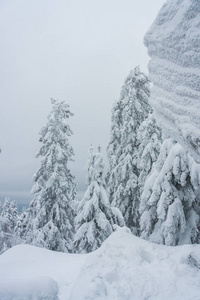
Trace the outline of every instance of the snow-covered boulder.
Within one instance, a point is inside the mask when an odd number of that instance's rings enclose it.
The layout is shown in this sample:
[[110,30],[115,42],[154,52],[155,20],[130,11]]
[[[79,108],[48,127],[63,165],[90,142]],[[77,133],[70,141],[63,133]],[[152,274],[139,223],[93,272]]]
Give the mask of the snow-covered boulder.
[[161,9],[156,19],[145,36],[144,41],[151,59],[149,65],[150,79],[154,85],[152,92],[150,101],[155,110],[156,119],[164,130],[167,137],[174,138],[191,152],[199,163],[200,161],[200,4],[199,0],[168,0]]

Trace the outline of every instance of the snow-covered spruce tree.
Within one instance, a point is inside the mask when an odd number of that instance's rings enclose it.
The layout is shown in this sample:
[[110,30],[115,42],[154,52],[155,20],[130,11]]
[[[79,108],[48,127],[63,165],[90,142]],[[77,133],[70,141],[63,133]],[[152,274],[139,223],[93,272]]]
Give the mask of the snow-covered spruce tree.
[[17,222],[18,215],[18,211],[17,206],[15,201],[10,201],[9,197],[6,197],[0,213],[0,253],[2,253],[13,246],[21,242],[15,231]]
[[113,198],[118,182],[117,172],[115,172],[115,168],[117,167],[121,153],[121,138],[122,118],[122,114],[123,104],[121,100],[120,98],[120,100],[114,103],[111,114],[111,127],[110,140],[109,144],[107,148],[107,154],[109,163],[109,167],[106,178],[106,182],[109,188],[108,189],[110,200],[112,203]]
[[194,160],[185,150],[180,144],[171,139],[168,139],[163,142],[158,160],[152,173],[146,181],[142,195],[140,209],[142,215],[140,220],[141,232],[142,237],[151,241],[167,245],[173,245],[189,243],[199,243],[199,236],[200,224],[199,220],[200,212],[200,166]]
[[116,221],[117,220],[119,225],[123,226],[124,224],[123,218],[119,211],[111,210],[109,200],[106,192],[105,183],[103,177],[103,159],[99,148],[97,153],[93,153],[93,147],[91,147],[89,151],[89,157],[87,171],[87,189],[85,193],[83,198],[80,203],[77,210],[76,225],[77,231],[75,235],[74,242],[77,251],[82,253],[86,252],[87,253],[92,251],[98,248],[102,243],[113,231],[113,220]]
[[15,230],[16,234],[21,240],[22,243],[24,241],[27,228],[28,216],[29,216],[28,211],[28,209],[24,208],[23,208],[21,213],[18,217],[18,218]]
[[137,67],[133,70],[132,70],[126,79],[122,88],[119,101],[116,104],[113,113],[111,131],[111,140],[108,147],[109,167],[107,182],[110,187],[110,197],[112,204],[120,209],[125,219],[126,225],[136,233],[139,226],[139,216],[138,212],[140,193],[138,186],[138,179],[140,171],[138,167],[138,158],[139,154],[138,149],[137,131],[142,122],[146,119],[151,111],[151,108],[148,102],[150,94],[150,86],[148,78],[145,74],[140,71],[139,67]]
[[31,203],[29,209],[29,217],[26,234],[26,242],[38,246],[58,251],[68,252],[72,251],[74,228],[74,214],[72,201],[74,200],[76,193],[76,182],[68,167],[68,163],[73,160],[74,154],[73,150],[69,143],[68,138],[72,135],[72,131],[67,121],[68,118],[73,115],[69,109],[69,105],[64,102],[62,102],[51,99],[51,102],[53,107],[51,112],[48,117],[47,125],[43,127],[40,133],[41,137],[42,146],[38,153],[37,157],[41,157],[41,166],[33,177],[34,183],[32,190],[32,192],[35,196]]
[[152,113],[150,113],[146,119],[142,122],[137,131],[137,142],[138,154],[137,167],[139,171],[138,181],[138,185],[140,192],[140,196],[141,196],[145,182],[148,176],[151,172],[154,164],[157,160],[160,152],[162,134],[161,133],[161,128],[159,128],[154,118]]

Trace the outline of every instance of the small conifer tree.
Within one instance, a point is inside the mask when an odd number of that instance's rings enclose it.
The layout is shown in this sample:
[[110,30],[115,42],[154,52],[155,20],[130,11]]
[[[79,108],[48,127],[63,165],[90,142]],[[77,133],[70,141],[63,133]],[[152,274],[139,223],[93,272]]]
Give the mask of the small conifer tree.
[[102,243],[113,231],[113,214],[110,205],[108,197],[106,192],[105,183],[103,177],[103,159],[99,148],[97,153],[93,153],[93,147],[91,147],[89,151],[89,157],[87,169],[87,189],[85,193],[83,198],[78,206],[76,222],[77,231],[75,235],[75,246],[78,252],[90,252],[98,248]]
[[0,216],[0,253],[2,253],[13,246],[19,243],[20,243],[20,241],[15,231],[16,229],[17,222],[18,216],[18,212],[17,205],[15,201],[10,201],[9,197],[6,197],[3,205],[2,206]]
[[18,217],[18,218],[15,231],[17,236],[21,239],[21,242],[24,242],[26,230],[27,229],[28,215],[28,209],[24,208],[23,208],[21,213]]

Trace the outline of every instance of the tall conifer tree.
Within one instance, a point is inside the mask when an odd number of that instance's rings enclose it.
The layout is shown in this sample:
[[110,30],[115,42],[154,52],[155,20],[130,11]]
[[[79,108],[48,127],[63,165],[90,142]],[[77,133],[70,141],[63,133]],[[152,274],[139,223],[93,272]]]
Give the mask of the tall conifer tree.
[[139,67],[137,67],[133,70],[132,70],[126,79],[122,87],[119,101],[118,101],[113,109],[111,131],[111,139],[108,148],[109,168],[107,181],[110,187],[110,197],[113,205],[120,209],[125,219],[126,225],[132,229],[136,234],[139,227],[139,215],[138,211],[139,205],[140,191],[138,185],[138,179],[140,171],[138,165],[138,161],[139,155],[138,148],[137,131],[142,122],[146,119],[151,111],[151,108],[148,102],[150,94],[150,86],[148,78],[145,74],[140,71]]
[[43,127],[40,133],[40,141],[42,144],[37,157],[41,157],[41,166],[33,177],[34,183],[32,191],[35,197],[30,204],[29,211],[29,218],[27,227],[26,238],[27,243],[58,251],[68,252],[72,251],[72,243],[74,231],[74,227],[73,222],[74,214],[72,202],[74,200],[76,193],[76,184],[74,176],[71,173],[68,166],[69,162],[73,160],[74,154],[72,147],[70,146],[68,138],[72,135],[72,131],[68,123],[68,118],[73,115],[69,109],[69,105],[64,102],[62,102],[51,99],[52,106],[52,110],[48,117],[47,125]]

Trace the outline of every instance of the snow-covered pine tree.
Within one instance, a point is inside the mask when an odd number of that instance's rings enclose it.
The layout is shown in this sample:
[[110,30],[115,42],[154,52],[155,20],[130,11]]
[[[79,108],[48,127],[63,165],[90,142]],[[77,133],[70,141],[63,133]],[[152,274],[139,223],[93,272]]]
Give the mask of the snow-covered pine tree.
[[106,182],[109,188],[108,189],[110,201],[111,203],[118,183],[117,172],[115,172],[115,168],[117,167],[121,153],[121,139],[122,117],[122,112],[123,104],[120,98],[119,101],[115,102],[112,109],[111,116],[111,127],[110,140],[109,144],[107,148],[107,154],[109,163],[109,167],[106,178]]
[[28,218],[29,214],[28,216],[28,210],[25,208],[23,208],[21,213],[18,217],[18,218],[15,231],[17,236],[21,239],[22,243],[24,241],[27,227]]
[[152,173],[146,181],[142,195],[140,207],[141,217],[140,223],[141,227],[141,237],[159,243],[167,245],[173,245],[189,243],[199,243],[199,238],[200,222],[199,218],[200,214],[200,167],[179,143],[171,139],[166,139],[162,144],[159,157]]
[[87,189],[78,207],[76,221],[76,226],[77,230],[74,241],[77,251],[82,253],[86,252],[87,253],[92,251],[98,248],[102,243],[113,231],[113,218],[117,219],[119,217],[118,221],[119,225],[124,226],[123,218],[118,210],[116,213],[115,210],[112,212],[107,194],[103,177],[103,160],[102,155],[99,148],[97,153],[93,153],[93,147],[90,147],[89,153],[89,157],[87,169]]
[[142,122],[137,131],[137,142],[138,154],[137,167],[139,171],[138,182],[138,186],[140,190],[140,196],[141,196],[145,182],[148,176],[151,172],[154,164],[157,160],[160,152],[162,133],[161,135],[161,128],[159,128],[154,118],[152,113],[150,113],[146,119]]
[[69,109],[69,105],[62,101],[62,102],[51,99],[52,106],[52,110],[48,117],[47,125],[43,127],[40,133],[41,137],[42,146],[38,153],[37,157],[41,157],[41,166],[33,177],[34,183],[32,190],[32,192],[35,196],[30,204],[29,211],[29,217],[26,234],[26,242],[38,246],[58,251],[68,252],[72,251],[74,228],[74,214],[72,202],[74,200],[76,193],[76,182],[68,167],[68,163],[73,160],[74,154],[72,147],[70,146],[68,138],[72,135],[72,131],[67,121],[69,117],[73,115]]
[[139,217],[138,213],[139,201],[139,196],[138,179],[139,175],[138,160],[138,156],[137,131],[142,122],[146,119],[151,111],[151,108],[148,102],[150,94],[150,86],[148,78],[145,74],[140,71],[139,67],[137,67],[133,70],[132,70],[126,79],[122,88],[119,101],[116,104],[113,113],[111,131],[111,140],[108,147],[109,169],[107,182],[111,186],[110,191],[110,196],[112,203],[112,205],[118,207],[121,211],[125,219],[126,225],[136,233],[139,226]]
[[2,206],[0,217],[0,253],[2,253],[13,246],[19,243],[19,239],[15,232],[16,224],[17,224],[18,212],[17,206],[15,201],[9,201],[11,200],[7,197],[6,197],[3,205]]

